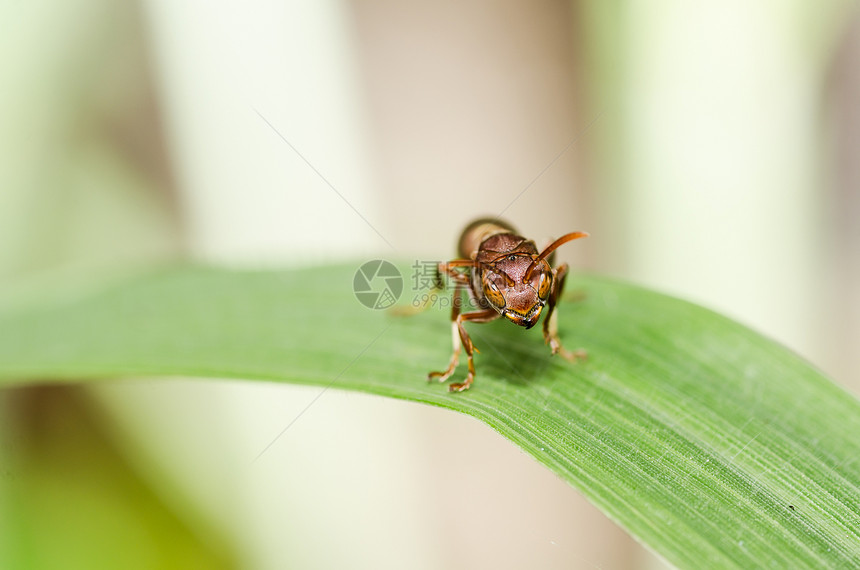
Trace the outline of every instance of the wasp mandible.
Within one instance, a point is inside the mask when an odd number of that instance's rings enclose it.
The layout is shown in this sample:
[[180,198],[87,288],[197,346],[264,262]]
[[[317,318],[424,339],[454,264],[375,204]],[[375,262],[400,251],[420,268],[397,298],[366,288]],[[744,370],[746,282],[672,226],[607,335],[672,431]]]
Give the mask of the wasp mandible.
[[[590,235],[584,232],[568,233],[551,243],[539,252],[534,242],[519,235],[511,225],[498,219],[484,218],[472,222],[464,229],[459,240],[458,253],[461,258],[438,264],[438,273],[447,275],[454,285],[451,319],[452,323],[453,353],[446,370],[428,374],[428,380],[437,379],[442,383],[451,376],[458,365],[461,347],[465,350],[468,361],[468,374],[464,381],[450,384],[448,389],[459,393],[470,388],[475,376],[473,358],[474,346],[464,326],[464,322],[485,323],[503,317],[529,330],[537,323],[545,307],[547,308],[543,326],[543,335],[553,354],[560,354],[571,361],[585,356],[583,351],[570,352],[563,348],[558,336],[555,308],[564,286],[569,265],[563,264],[554,269],[551,265],[554,251],[564,243]],[[464,313],[460,312],[461,289],[466,290],[476,310]]]

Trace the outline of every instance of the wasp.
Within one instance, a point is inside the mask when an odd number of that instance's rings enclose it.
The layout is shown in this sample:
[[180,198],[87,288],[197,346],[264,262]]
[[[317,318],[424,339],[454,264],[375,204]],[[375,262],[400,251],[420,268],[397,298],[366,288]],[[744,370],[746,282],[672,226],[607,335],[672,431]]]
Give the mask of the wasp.
[[[446,381],[454,372],[459,362],[461,347],[465,350],[468,361],[468,373],[464,381],[450,384],[449,391],[460,392],[469,389],[475,378],[473,354],[476,350],[464,326],[465,322],[484,323],[503,317],[520,326],[530,329],[537,323],[546,306],[546,316],[543,323],[543,336],[553,355],[559,354],[570,360],[585,357],[584,351],[569,352],[562,347],[558,334],[555,309],[563,289],[569,265],[563,264],[554,269],[551,265],[555,250],[569,241],[588,236],[584,231],[565,234],[539,252],[534,241],[524,238],[509,224],[498,219],[484,218],[473,221],[465,228],[459,239],[458,253],[461,258],[438,264],[437,273],[440,282],[442,274],[449,276],[454,286],[451,318],[452,324],[453,352],[447,370],[429,373],[428,380]],[[462,289],[467,291],[473,306],[477,307],[475,311],[460,313]]]

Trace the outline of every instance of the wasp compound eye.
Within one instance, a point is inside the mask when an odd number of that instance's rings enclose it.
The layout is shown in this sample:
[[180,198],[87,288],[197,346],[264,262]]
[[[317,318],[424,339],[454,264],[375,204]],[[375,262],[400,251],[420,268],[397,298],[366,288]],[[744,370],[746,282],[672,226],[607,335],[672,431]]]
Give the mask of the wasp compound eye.
[[488,302],[494,307],[499,310],[503,310],[506,305],[506,300],[496,283],[493,279],[484,279],[483,288],[484,295]]
[[548,298],[551,291],[552,283],[552,272],[547,265],[547,269],[539,268],[533,275],[531,279],[531,284],[537,292],[538,297],[542,300],[546,300]]

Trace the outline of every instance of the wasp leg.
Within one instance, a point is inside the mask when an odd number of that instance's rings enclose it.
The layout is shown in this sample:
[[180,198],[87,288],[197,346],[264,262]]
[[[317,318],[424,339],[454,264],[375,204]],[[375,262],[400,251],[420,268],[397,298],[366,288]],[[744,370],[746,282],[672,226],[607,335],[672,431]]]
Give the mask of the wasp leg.
[[559,354],[564,358],[570,361],[575,361],[579,359],[584,359],[588,356],[584,350],[580,349],[571,352],[565,349],[561,344],[558,334],[557,316],[555,313],[555,307],[562,293],[568,270],[568,264],[563,264],[553,270],[554,276],[553,283],[553,287],[548,300],[548,310],[543,326],[543,333],[546,343],[549,344],[553,355]]
[[488,310],[475,311],[468,313],[461,314],[455,322],[457,326],[458,332],[467,356],[468,368],[468,373],[464,382],[455,383],[449,384],[449,391],[456,392],[461,392],[469,389],[474,380],[475,375],[475,371],[473,359],[473,353],[478,350],[474,348],[470,337],[466,331],[464,325],[466,320],[478,323],[485,323],[496,319],[501,315],[493,309],[486,309]]
[[431,372],[428,376],[428,380],[436,379],[441,382],[447,380],[453,373],[458,365],[461,346],[465,349],[468,361],[468,374],[464,382],[449,384],[449,391],[455,391],[459,392],[468,389],[474,380],[475,372],[473,360],[474,346],[464,326],[464,321],[471,321],[479,323],[487,322],[499,317],[499,313],[492,309],[483,310],[460,314],[460,289],[459,284],[455,289],[452,310],[452,336],[453,352],[447,370],[439,372]]
[[462,282],[455,278],[455,285],[452,297],[452,309],[451,316],[453,353],[446,371],[436,372],[430,372],[428,375],[428,381],[436,379],[440,382],[446,381],[453,373],[458,364],[461,345],[461,342],[458,327],[458,319],[460,315],[461,293]]
[[443,286],[442,277],[443,273],[453,280],[454,285],[454,289],[452,297],[452,310],[451,314],[453,353],[448,366],[446,370],[441,372],[432,372],[428,374],[428,381],[435,379],[441,382],[445,381],[452,375],[458,364],[461,342],[457,320],[460,315],[461,303],[461,289],[466,288],[468,290],[469,276],[467,273],[457,271],[453,268],[461,266],[456,261],[451,263],[439,263],[436,270],[437,285]]

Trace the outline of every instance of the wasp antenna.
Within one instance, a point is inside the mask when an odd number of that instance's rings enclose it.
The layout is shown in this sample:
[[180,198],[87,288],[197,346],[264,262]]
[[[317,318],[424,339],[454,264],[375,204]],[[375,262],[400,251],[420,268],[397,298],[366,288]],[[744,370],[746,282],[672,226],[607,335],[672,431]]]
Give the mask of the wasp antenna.
[[587,237],[590,235],[586,232],[573,232],[564,235],[557,239],[544,249],[534,260],[528,268],[525,274],[525,281],[528,281],[533,271],[537,265],[539,263],[562,245],[568,242],[580,238]]

